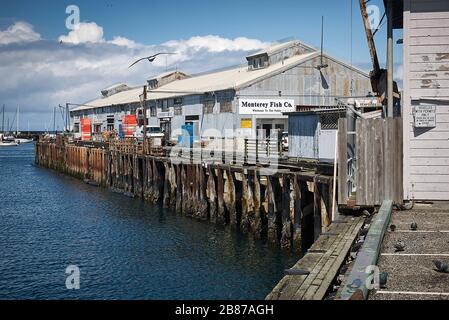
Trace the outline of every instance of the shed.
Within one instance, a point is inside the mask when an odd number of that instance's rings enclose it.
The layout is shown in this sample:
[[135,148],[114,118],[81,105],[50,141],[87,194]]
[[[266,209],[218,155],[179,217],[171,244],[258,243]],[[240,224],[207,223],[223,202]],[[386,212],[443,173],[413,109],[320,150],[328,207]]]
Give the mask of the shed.
[[308,160],[314,160],[322,162],[333,162],[335,157],[335,144],[338,125],[338,119],[346,117],[346,109],[342,108],[331,108],[329,109],[319,109],[306,111],[286,113],[288,116],[289,154],[289,158],[303,159]]

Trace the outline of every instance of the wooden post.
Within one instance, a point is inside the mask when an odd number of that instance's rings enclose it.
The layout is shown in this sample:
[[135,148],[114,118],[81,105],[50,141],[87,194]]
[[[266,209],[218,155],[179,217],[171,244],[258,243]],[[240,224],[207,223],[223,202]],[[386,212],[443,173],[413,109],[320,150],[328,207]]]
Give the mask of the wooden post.
[[171,191],[170,184],[170,177],[169,179],[170,172],[170,168],[168,163],[166,162],[164,162],[165,174],[164,173],[163,199],[163,208],[168,208],[170,203],[170,189]]
[[198,215],[201,220],[207,220],[208,218],[208,206],[206,192],[207,187],[206,182],[204,169],[201,164],[198,164],[197,167],[199,183],[199,197],[198,206],[197,211],[198,209]]
[[246,168],[242,175],[242,206],[241,219],[240,228],[243,233],[247,233],[251,227],[251,219],[250,215],[252,215],[251,210],[252,204],[252,200],[251,189],[249,185],[249,178],[250,174],[247,172]]
[[170,164],[169,167],[169,176],[170,186],[169,207],[173,209],[177,208],[176,207],[176,203],[177,185],[177,177],[176,168],[174,164]]
[[321,207],[321,192],[320,187],[322,186],[315,180],[317,180],[315,175],[313,184],[314,194],[313,212],[314,216],[314,240],[317,240],[318,238],[321,234],[322,228]]
[[225,170],[226,176],[224,190],[224,200],[227,210],[229,213],[229,218],[231,226],[237,226],[238,224],[237,218],[236,203],[235,177],[234,176],[231,170],[231,168],[227,169],[229,170]]
[[302,244],[301,229],[302,215],[303,217],[302,207],[303,203],[302,198],[302,192],[300,184],[298,180],[298,175],[296,174],[294,175],[293,188],[294,203],[293,224],[293,245],[294,249],[301,249]]
[[182,214],[184,215],[186,214],[188,198],[188,188],[189,188],[187,179],[186,166],[188,165],[181,164],[181,170],[182,190],[182,201],[181,205],[182,209]]
[[161,195],[160,196],[161,190],[161,173],[158,167],[156,160],[153,157],[153,182],[154,186],[153,191],[153,198],[152,202],[155,204],[157,204],[159,202]]
[[226,224],[225,209],[223,194],[224,189],[223,176],[223,170],[217,166],[216,170],[217,178],[217,194],[218,202],[217,219],[217,223],[220,224]]
[[260,175],[258,170],[254,170],[254,178],[253,182],[254,186],[254,194],[253,198],[254,214],[255,220],[253,229],[254,235],[258,238],[262,237],[263,229],[262,225],[261,206],[261,194],[260,179]]
[[208,169],[208,173],[207,192],[207,196],[209,203],[209,210],[210,220],[213,224],[217,222],[217,197],[215,180],[214,171],[209,165]]
[[282,248],[290,248],[292,239],[292,227],[290,217],[290,179],[286,174],[282,174],[282,221],[281,244]]
[[176,203],[175,207],[178,214],[182,214],[182,208],[183,190],[183,185],[182,174],[183,176],[182,164],[177,164],[176,167]]
[[345,118],[341,118],[338,122],[338,184],[338,204],[342,205],[347,204],[348,200],[348,155],[347,146],[348,142],[347,133],[347,123]]
[[278,240],[277,234],[276,213],[277,209],[276,204],[275,193],[275,188],[274,184],[276,179],[271,176],[267,176],[267,185],[265,197],[266,201],[267,208],[267,235],[269,242],[276,243]]

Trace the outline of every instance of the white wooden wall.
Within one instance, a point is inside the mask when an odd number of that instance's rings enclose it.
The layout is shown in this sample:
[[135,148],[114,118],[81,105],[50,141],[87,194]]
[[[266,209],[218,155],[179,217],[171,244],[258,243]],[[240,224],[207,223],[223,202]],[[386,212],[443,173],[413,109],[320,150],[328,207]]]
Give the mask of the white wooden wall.
[[[449,0],[404,0],[404,134],[404,199],[429,200],[449,200]],[[426,104],[436,105],[437,128],[427,129],[414,129],[413,124],[413,105]]]

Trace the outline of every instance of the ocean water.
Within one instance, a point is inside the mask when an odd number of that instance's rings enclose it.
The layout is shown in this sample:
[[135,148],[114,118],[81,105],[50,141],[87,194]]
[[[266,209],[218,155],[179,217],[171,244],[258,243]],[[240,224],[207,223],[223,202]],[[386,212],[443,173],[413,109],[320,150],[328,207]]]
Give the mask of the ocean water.
[[[298,257],[233,230],[194,220],[143,202],[88,185],[80,181],[34,165],[34,144],[29,144],[13,148],[0,148],[0,299],[263,299],[282,277],[284,269],[291,267]],[[75,291],[66,288],[66,268],[73,265],[79,268],[80,287]]]

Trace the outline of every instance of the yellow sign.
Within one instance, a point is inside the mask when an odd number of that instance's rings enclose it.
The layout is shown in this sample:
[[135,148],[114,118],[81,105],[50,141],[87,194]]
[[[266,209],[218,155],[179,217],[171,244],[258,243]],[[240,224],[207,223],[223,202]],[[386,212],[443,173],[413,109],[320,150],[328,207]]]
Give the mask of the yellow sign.
[[250,119],[241,119],[241,128],[246,129],[251,129],[252,127],[252,120]]

